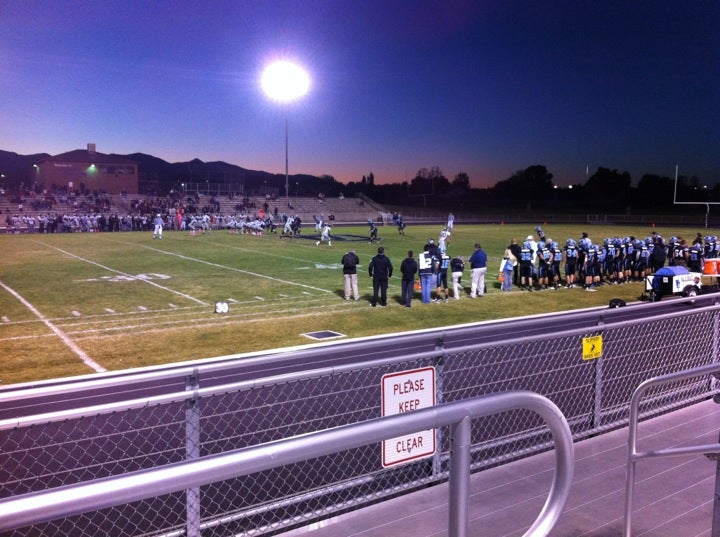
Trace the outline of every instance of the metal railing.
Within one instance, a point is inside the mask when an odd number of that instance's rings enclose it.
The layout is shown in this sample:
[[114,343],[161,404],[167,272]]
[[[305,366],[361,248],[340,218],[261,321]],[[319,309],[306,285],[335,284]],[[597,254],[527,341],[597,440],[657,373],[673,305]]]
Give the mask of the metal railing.
[[626,476],[625,499],[624,537],[632,537],[632,515],[635,480],[635,471],[637,463],[644,460],[720,452],[720,443],[662,449],[647,451],[638,451],[637,446],[638,424],[640,413],[640,405],[646,393],[653,388],[694,378],[707,376],[720,372],[720,364],[715,363],[709,365],[660,376],[649,379],[640,384],[633,394],[630,404],[628,432],[628,454]]
[[[628,404],[636,385],[651,377],[718,362],[718,322],[720,309],[717,305],[684,307],[669,300],[640,308],[642,319],[628,317],[634,307],[573,312],[564,316],[545,315],[503,323],[486,323],[264,354],[240,355],[142,371],[140,376],[112,373],[66,383],[46,382],[0,393],[0,499],[8,499],[52,488],[216,456],[239,449],[378,418],[381,414],[381,380],[385,375],[432,366],[436,371],[435,400],[439,403],[463,401],[493,393],[522,390],[535,392],[553,401],[567,419],[575,441],[628,424]],[[438,451],[432,458],[392,468],[381,467],[378,446],[368,444],[337,457],[325,457],[281,473],[272,470],[203,487],[203,491],[170,495],[12,532],[13,536],[63,533],[60,528],[73,527],[73,535],[97,535],[107,527],[124,534],[181,535],[187,512],[196,512],[208,536],[233,534],[251,536],[272,534],[446,480],[452,445],[445,427],[436,432]],[[548,449],[553,445],[537,417],[518,410],[492,418],[480,417],[472,427],[472,471],[476,471]],[[716,384],[691,378],[642,406],[645,418],[709,398],[719,390]],[[586,359],[583,355],[585,337],[602,337],[602,356]],[[15,412],[15,408],[31,408],[34,414]]]
[[[470,484],[471,448],[471,419],[519,409],[529,410],[539,415],[550,429],[555,449],[555,472],[547,499],[539,515],[524,535],[528,537],[539,537],[548,535],[559,518],[569,494],[574,466],[574,451],[570,429],[562,413],[551,401],[535,393],[518,391],[491,395],[335,428],[189,461],[13,498],[0,502],[0,531],[4,531],[175,492],[193,489],[197,487],[336,453],[392,438],[436,427],[451,426],[451,441],[449,484],[449,510],[448,531],[450,537],[464,537],[468,535],[468,504]],[[187,537],[198,537],[203,528],[199,518],[188,512]]]

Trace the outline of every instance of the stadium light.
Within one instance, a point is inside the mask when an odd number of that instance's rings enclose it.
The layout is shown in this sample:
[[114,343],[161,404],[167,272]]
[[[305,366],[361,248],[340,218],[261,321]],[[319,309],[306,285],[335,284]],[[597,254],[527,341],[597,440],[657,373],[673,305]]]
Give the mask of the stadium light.
[[[263,72],[261,83],[265,94],[273,100],[280,102],[284,105],[305,95],[309,89],[310,81],[308,74],[302,67],[287,61],[278,61],[267,66]],[[288,141],[288,125],[287,108],[285,107],[285,181],[286,198],[289,202]]]

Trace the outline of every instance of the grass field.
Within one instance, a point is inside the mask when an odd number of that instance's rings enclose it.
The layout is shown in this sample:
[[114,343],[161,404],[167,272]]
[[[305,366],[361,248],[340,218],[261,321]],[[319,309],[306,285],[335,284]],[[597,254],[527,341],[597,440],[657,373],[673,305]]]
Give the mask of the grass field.
[[[511,237],[523,240],[535,227],[528,225],[456,226],[448,251],[452,255],[471,255],[474,243],[479,241],[488,254],[488,294],[480,299],[425,305],[416,300],[411,309],[400,307],[400,264],[409,249],[419,252],[428,237],[437,238],[441,226],[409,226],[402,237],[391,227],[380,227],[380,238],[397,271],[390,282],[389,308],[370,308],[371,283],[366,266],[378,247],[367,242],[367,227],[336,228],[332,246],[315,244],[313,228],[305,227],[303,238],[280,239],[278,235],[232,235],[222,230],[196,237],[184,232],[165,232],[163,240],[152,240],[152,233],[122,233],[0,236],[3,255],[0,264],[0,380],[5,384],[85,374],[313,343],[303,333],[330,329],[351,338],[607,304],[612,297],[634,302],[642,297],[642,283],[602,287],[594,294],[575,289],[529,293],[517,290],[501,294],[496,277],[500,258]],[[597,242],[608,236],[647,236],[651,229],[544,225],[545,234],[563,244],[567,237],[579,238],[584,230]],[[341,256],[352,247],[360,257],[361,301],[343,301]],[[696,229],[660,230],[663,235],[695,236]],[[231,310],[225,314],[213,313],[216,301],[228,301]],[[462,281],[469,290],[469,267]]]

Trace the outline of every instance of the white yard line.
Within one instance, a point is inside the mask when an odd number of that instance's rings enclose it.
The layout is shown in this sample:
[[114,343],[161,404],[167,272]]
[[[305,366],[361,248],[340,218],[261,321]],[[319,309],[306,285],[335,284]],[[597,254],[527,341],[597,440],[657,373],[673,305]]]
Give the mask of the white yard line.
[[[169,319],[165,317],[160,321],[155,322],[150,319],[146,319],[140,324],[121,324],[113,326],[90,328],[91,323],[81,326],[77,324],[66,325],[67,332],[77,340],[95,340],[162,332],[167,333],[173,330],[187,330],[188,324],[194,327],[203,326],[216,327],[221,326],[238,325],[256,322],[266,322],[269,315],[275,320],[284,320],[315,317],[353,307],[348,303],[344,302],[330,308],[326,305],[320,304],[313,306],[304,305],[298,308],[272,310],[253,313],[230,314],[220,320],[215,314],[207,314],[188,318],[183,316],[179,318],[175,316]],[[49,335],[28,335],[0,338],[0,342],[26,340],[53,337]]]
[[[132,277],[132,275],[109,267],[56,247],[39,241],[35,241],[42,245],[56,250],[75,259],[94,265],[103,269],[123,276]],[[186,294],[145,279],[134,279],[135,281],[139,281],[155,287],[162,290],[172,293],[205,306],[209,306],[210,304],[201,300]]]
[[[288,285],[298,286],[315,291],[327,293],[333,293],[334,291],[319,288],[304,284],[278,278],[262,274],[222,265],[200,259],[187,256],[173,252],[159,249],[144,245],[133,243],[128,243],[122,242],[125,244],[130,244],[163,254],[177,257],[185,260],[203,264],[231,271],[266,279]],[[123,241],[115,241],[119,242]]]
[[51,322],[43,315],[30,303],[15,291],[0,281],[0,285],[33,313],[52,331],[60,338],[63,343],[71,349],[74,353],[78,355],[85,364],[96,372],[104,372],[107,370],[93,360],[81,349],[67,335]]

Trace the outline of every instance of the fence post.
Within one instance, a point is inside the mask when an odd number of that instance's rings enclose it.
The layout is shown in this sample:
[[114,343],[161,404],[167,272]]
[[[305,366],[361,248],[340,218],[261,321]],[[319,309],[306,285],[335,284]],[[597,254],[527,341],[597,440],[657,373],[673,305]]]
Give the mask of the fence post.
[[[714,492],[713,503],[713,515],[711,537],[720,537],[720,457],[716,456],[716,472]],[[712,363],[718,363],[718,348],[720,345],[718,331],[718,327],[720,316],[715,311],[714,320],[712,358]],[[712,390],[714,384],[716,385],[719,380],[717,372],[710,376],[710,387]],[[720,404],[720,400],[717,395],[713,399],[715,403]]]
[[[443,385],[444,377],[444,366],[446,358],[444,351],[443,335],[437,338],[435,344],[435,349],[439,354],[433,359],[436,373],[436,391],[435,396],[436,406],[445,402],[444,397]],[[431,473],[434,478],[442,473],[442,428],[436,428],[435,433],[435,440],[438,447],[435,454],[432,459],[432,464]]]
[[451,425],[451,435],[449,491],[449,518],[448,533],[449,537],[466,537],[468,533],[470,476],[471,448],[471,428],[472,420],[468,415]]
[[[194,397],[186,400],[185,405],[186,461],[195,460],[200,457],[200,406],[198,397]],[[200,487],[193,487],[186,490],[186,537],[200,537],[201,514],[200,513]],[[186,377],[186,391],[194,391],[199,389],[199,373],[196,368],[191,376]]]

